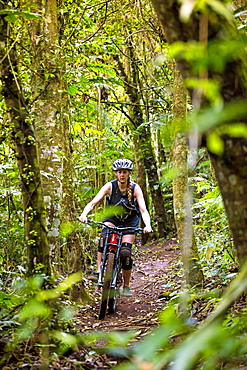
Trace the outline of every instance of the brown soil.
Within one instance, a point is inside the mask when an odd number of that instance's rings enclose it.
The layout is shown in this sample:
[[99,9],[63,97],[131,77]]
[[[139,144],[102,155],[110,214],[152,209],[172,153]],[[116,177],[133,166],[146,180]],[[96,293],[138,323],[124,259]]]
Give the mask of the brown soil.
[[158,324],[158,313],[164,308],[169,292],[169,288],[167,282],[172,278],[176,281],[176,274],[174,274],[174,269],[179,257],[179,251],[174,240],[169,240],[136,247],[134,253],[134,266],[132,270],[131,281],[130,287],[133,293],[133,297],[119,297],[117,304],[117,309],[115,313],[110,315],[106,315],[105,320],[98,320],[98,314],[100,299],[100,292],[96,284],[90,282],[91,295],[94,299],[88,305],[83,307],[78,313],[77,320],[77,328],[82,332],[87,332],[92,330],[103,331],[118,331],[136,329],[146,332]]

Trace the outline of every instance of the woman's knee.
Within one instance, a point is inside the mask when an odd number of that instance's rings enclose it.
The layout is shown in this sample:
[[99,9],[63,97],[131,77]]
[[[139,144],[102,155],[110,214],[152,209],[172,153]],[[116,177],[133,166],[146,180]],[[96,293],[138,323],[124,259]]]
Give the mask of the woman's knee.
[[120,251],[120,258],[122,265],[123,270],[129,270],[131,269],[133,264],[132,255],[132,245],[131,243],[123,242]]

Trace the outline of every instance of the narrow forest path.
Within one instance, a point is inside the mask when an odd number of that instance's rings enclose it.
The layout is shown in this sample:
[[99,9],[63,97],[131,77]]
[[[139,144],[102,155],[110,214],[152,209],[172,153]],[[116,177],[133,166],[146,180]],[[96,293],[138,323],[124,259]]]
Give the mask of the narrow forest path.
[[168,287],[172,285],[172,280],[176,281],[176,274],[174,268],[179,257],[179,251],[174,239],[161,242],[154,242],[143,246],[137,245],[134,249],[134,266],[132,271],[131,282],[130,286],[133,293],[133,297],[120,297],[118,300],[116,313],[109,315],[103,320],[98,320],[98,314],[100,295],[97,285],[90,281],[89,289],[94,300],[82,308],[81,308],[77,315],[76,326],[80,332],[88,332],[92,330],[103,331],[117,331],[137,329],[144,333],[148,331],[158,324],[157,314],[164,308],[166,299],[166,293],[173,290]]

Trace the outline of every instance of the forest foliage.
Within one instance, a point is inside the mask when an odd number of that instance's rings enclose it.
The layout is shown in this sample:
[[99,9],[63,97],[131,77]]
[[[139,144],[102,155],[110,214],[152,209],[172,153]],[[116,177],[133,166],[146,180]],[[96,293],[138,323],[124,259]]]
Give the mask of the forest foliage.
[[[188,132],[196,121],[202,141],[204,132],[212,129],[207,137],[208,150],[221,156],[224,145],[222,135],[246,137],[246,124],[241,122],[237,125],[222,125],[219,130],[213,130],[222,120],[227,123],[246,112],[246,108],[232,103],[222,112],[219,108],[223,103],[220,86],[216,80],[206,79],[199,85],[210,106],[202,112],[188,96],[187,105],[188,119],[173,123],[173,88],[175,63],[173,58],[182,56],[192,64],[195,73],[203,74],[207,66],[214,63],[219,74],[238,47],[238,43],[219,40],[209,46],[219,50],[217,61],[205,57],[205,44],[198,42],[169,44],[151,3],[147,1],[66,1],[62,2],[53,0],[45,7],[38,1],[30,1],[1,3],[0,14],[1,28],[4,20],[7,24],[8,39],[7,46],[1,54],[1,64],[14,50],[17,62],[14,78],[22,88],[28,120],[35,133],[35,144],[39,149],[39,170],[42,178],[47,216],[47,229],[53,232],[49,240],[51,248],[51,276],[44,273],[42,263],[34,264],[33,276],[28,276],[30,254],[25,236],[26,211],[22,201],[23,191],[18,167],[15,140],[16,132],[3,94],[0,100],[1,134],[0,161],[0,204],[1,208],[0,259],[0,321],[2,357],[1,366],[10,364],[12,354],[21,352],[22,348],[39,348],[42,367],[48,369],[54,358],[80,346],[90,347],[99,334],[95,333],[88,337],[80,336],[73,326],[73,317],[87,295],[87,291],[73,301],[73,286],[83,281],[95,255],[98,235],[87,227],[79,224],[77,218],[84,206],[107,180],[112,178],[111,164],[118,157],[128,157],[136,164],[132,179],[137,179],[143,167],[145,192],[154,230],[152,238],[160,238],[159,220],[152,195],[158,188],[150,187],[151,175],[147,172],[153,165],[137,144],[148,133],[152,147],[165,213],[167,238],[176,235],[173,204],[172,183],[180,171],[173,166],[173,144],[176,133]],[[159,327],[131,350],[125,349],[135,333],[119,336],[115,333],[104,333],[109,345],[108,353],[131,358],[118,369],[161,369],[165,366],[177,370],[200,368],[204,369],[229,368],[246,364],[246,307],[234,312],[234,303],[241,298],[246,288],[244,263],[239,275],[239,262],[218,184],[208,153],[203,145],[195,150],[191,146],[188,158],[188,185],[193,197],[191,205],[193,229],[204,280],[203,287],[185,287],[183,292],[174,291],[174,297],[159,315]],[[209,302],[214,302],[216,309],[205,322],[197,326],[190,308],[193,297],[216,291],[225,292],[225,296],[209,296]],[[246,8],[244,4],[235,11],[234,21],[242,43],[246,43]],[[223,1],[208,1],[200,8],[200,2],[195,2],[201,11],[211,7],[227,22],[231,23],[233,18],[228,19],[229,9]],[[188,90],[197,89],[198,79],[189,78],[186,82]],[[126,74],[133,91],[127,90],[123,70]],[[51,28],[51,18],[56,19],[57,32]],[[102,214],[103,204],[97,208],[96,216]],[[136,116],[138,107],[142,120],[140,125]],[[3,78],[1,84],[2,91],[5,83]],[[131,93],[136,94],[134,103]],[[195,8],[187,14],[188,19]],[[176,338],[181,338],[179,347]]]

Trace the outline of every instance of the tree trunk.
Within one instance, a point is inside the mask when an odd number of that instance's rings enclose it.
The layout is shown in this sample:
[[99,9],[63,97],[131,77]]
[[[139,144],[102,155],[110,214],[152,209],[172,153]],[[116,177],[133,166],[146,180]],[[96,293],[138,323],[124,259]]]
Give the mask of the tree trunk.
[[0,16],[0,40],[2,46],[0,50],[0,60],[2,61],[1,70],[1,76],[3,87],[3,93],[9,118],[10,125],[12,129],[13,140],[15,144],[17,161],[20,177],[23,203],[24,215],[25,236],[27,248],[28,268],[28,276],[36,272],[50,275],[51,271],[49,249],[45,216],[45,210],[41,182],[37,148],[37,143],[22,88],[21,83],[18,78],[18,74],[16,50],[14,45],[11,50],[7,41],[11,39],[9,34],[10,26],[6,21],[3,16]]
[[[151,0],[164,28],[167,40],[171,44],[177,41],[188,43],[192,41],[203,41],[208,44],[212,41],[222,42],[237,45],[235,51],[231,54],[231,58],[224,60],[225,64],[224,69],[219,71],[215,67],[214,63],[208,64],[204,77],[209,78],[213,81],[217,81],[221,87],[221,92],[225,108],[229,102],[235,102],[235,116],[230,120],[227,114],[216,128],[221,128],[223,124],[232,125],[237,122],[247,122],[247,116],[246,105],[247,95],[246,66],[247,55],[237,30],[232,21],[231,25],[223,16],[215,13],[211,7],[209,12],[205,15],[198,12],[192,14],[188,23],[183,22],[180,16],[181,5],[179,1]],[[210,153],[212,161],[219,184],[235,245],[240,264],[246,259],[247,243],[247,162],[246,156],[247,138],[240,135],[221,133],[216,131],[221,139],[223,144],[223,149],[222,153]],[[195,73],[189,61],[182,57],[179,57],[177,62],[180,70],[184,78],[189,77],[194,77]],[[219,58],[221,51],[219,48],[212,49],[207,48],[208,56],[211,60]],[[200,103],[199,101],[198,109],[203,102],[203,109],[210,107],[210,103],[203,95]],[[190,91],[192,97],[196,91]],[[209,126],[211,122],[206,121]],[[206,137],[209,132],[205,132]]]
[[227,214],[235,245],[238,258],[241,265],[246,261],[247,243],[247,142],[246,138],[236,138],[224,137],[224,155],[220,157],[213,154],[210,155],[224,202],[225,209]]
[[59,229],[61,221],[60,209],[60,205],[62,194],[63,152],[63,132],[62,125],[61,108],[64,101],[62,95],[62,79],[64,68],[64,64],[59,45],[58,20],[58,12],[56,0],[36,0],[32,3],[36,4],[36,13],[42,13],[45,9],[42,20],[33,20],[29,27],[31,51],[33,67],[34,72],[31,76],[32,93],[34,97],[32,107],[32,113],[35,117],[35,131],[38,139],[40,160],[40,167],[43,177],[44,198],[46,203],[47,217],[48,235],[50,246],[54,260],[57,264],[59,257],[59,246],[60,242]]
[[[136,180],[143,192],[144,197],[147,208],[149,208],[149,204],[148,200],[146,184],[146,173],[143,160],[142,159],[142,154],[136,149],[140,146],[138,146],[138,139],[137,135],[133,136],[134,147],[136,148],[135,153],[135,160],[137,171],[136,170],[137,176]],[[148,238],[148,234],[146,233],[141,233],[142,245],[146,243]],[[143,220],[141,220],[141,225],[140,225],[143,229],[144,225],[144,224]]]
[[165,213],[164,202],[158,176],[158,172],[156,163],[156,159],[154,153],[151,141],[151,137],[150,126],[148,125],[141,127],[139,136],[139,140],[140,146],[142,150],[145,167],[148,178],[149,187],[155,211],[156,216],[155,218],[157,223],[158,229],[158,233],[160,238],[165,237],[167,233],[166,227],[167,221]]
[[130,76],[127,76],[123,65],[118,57],[114,57],[118,65],[118,72],[123,79],[125,90],[132,104],[129,109],[130,109],[131,124],[133,125],[136,130],[136,135],[138,138],[134,141],[137,145],[137,151],[142,153],[142,157],[144,162],[145,170],[147,174],[149,186],[155,212],[155,221],[157,222],[159,238],[166,237],[166,220],[163,197],[159,181],[155,155],[152,144],[151,134],[149,124],[143,125],[144,120],[141,105],[140,97],[138,93],[138,72],[136,68],[136,63],[130,46],[130,61],[131,69]]
[[[74,193],[74,182],[73,159],[69,133],[68,100],[65,92],[67,88],[64,75],[66,68],[64,60],[63,49],[60,44],[60,24],[58,18],[58,6],[62,7],[62,2],[58,5],[56,0],[45,0],[45,6],[44,21],[33,20],[29,29],[31,48],[33,57],[33,63],[37,70],[32,75],[33,96],[35,97],[32,109],[35,118],[35,127],[39,140],[40,164],[43,175],[44,193],[47,211],[48,234],[54,265],[61,273],[70,273],[80,271],[82,267],[82,253],[78,235],[72,235],[60,249],[60,235],[59,231],[61,222],[70,222],[76,220],[76,209]],[[43,1],[35,0],[37,12],[42,11]],[[61,258],[65,263],[61,266]]]
[[199,258],[194,236],[193,225],[191,210],[192,196],[188,184],[188,173],[187,158],[188,148],[186,136],[182,131],[183,124],[179,125],[186,119],[187,103],[187,93],[180,72],[175,68],[174,75],[173,112],[173,117],[175,129],[175,137],[173,149],[173,164],[178,173],[173,181],[173,198],[175,219],[177,231],[185,273],[186,283],[192,285],[202,283],[203,279],[202,271],[199,267],[198,262]]

